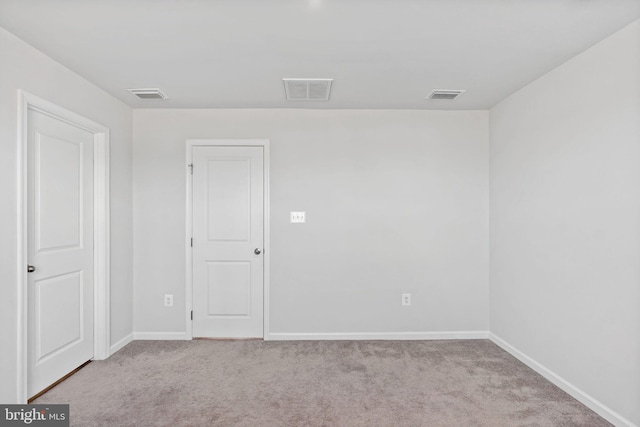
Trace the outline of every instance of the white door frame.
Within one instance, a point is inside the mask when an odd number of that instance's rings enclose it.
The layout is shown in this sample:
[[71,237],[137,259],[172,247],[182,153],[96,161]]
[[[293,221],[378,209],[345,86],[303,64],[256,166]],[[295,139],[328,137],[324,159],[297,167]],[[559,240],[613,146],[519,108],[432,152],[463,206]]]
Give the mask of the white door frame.
[[28,239],[27,231],[28,221],[28,211],[27,207],[28,193],[27,141],[28,137],[28,111],[32,110],[84,129],[94,135],[94,182],[93,186],[94,210],[94,360],[102,360],[110,356],[110,277],[109,158],[109,129],[106,127],[39,97],[19,90],[18,94],[17,187],[18,199],[17,210],[18,238],[17,243],[17,315],[18,321],[17,354],[17,396],[18,402],[28,403],[27,376],[28,314],[27,271],[28,257],[27,253]]
[[193,332],[191,314],[193,307],[193,272],[191,238],[192,238],[193,222],[192,216],[193,210],[192,195],[193,179],[190,166],[193,162],[192,153],[192,148],[196,146],[247,146],[263,148],[264,174],[264,236],[263,305],[263,340],[269,340],[269,323],[270,313],[269,309],[270,269],[270,203],[269,199],[270,153],[269,140],[255,139],[188,139],[186,143],[186,217],[185,240],[185,271],[186,275],[185,286],[185,298],[186,312],[185,318],[187,339],[193,339]]

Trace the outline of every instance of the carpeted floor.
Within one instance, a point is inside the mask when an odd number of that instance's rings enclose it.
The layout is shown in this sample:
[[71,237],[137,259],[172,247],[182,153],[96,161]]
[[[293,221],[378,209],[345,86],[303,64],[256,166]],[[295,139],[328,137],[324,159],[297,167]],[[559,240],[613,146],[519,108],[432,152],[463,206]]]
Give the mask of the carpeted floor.
[[304,341],[285,342],[196,340],[192,341],[134,341],[105,361],[93,362],[32,403],[70,403],[72,426],[246,426],[257,427],[280,426],[572,426],[610,426],[607,422],[492,343],[484,340],[436,341]]

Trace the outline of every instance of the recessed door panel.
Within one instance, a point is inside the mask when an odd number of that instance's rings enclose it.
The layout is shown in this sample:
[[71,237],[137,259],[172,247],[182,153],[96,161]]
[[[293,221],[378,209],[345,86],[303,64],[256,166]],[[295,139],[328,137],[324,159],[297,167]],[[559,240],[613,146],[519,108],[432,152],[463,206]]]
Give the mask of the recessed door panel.
[[251,304],[251,267],[249,262],[235,262],[216,261],[208,263],[208,316],[249,316]]
[[250,180],[250,159],[210,159],[207,163],[207,177],[208,195],[207,199],[208,237],[210,241],[239,241],[246,242],[250,235],[250,199],[251,195]]
[[36,364],[46,357],[80,339],[82,332],[82,294],[83,290],[82,283],[82,272],[73,272],[61,276],[40,280],[35,282],[36,329],[36,335],[38,339],[36,346]]
[[59,139],[54,136],[36,132],[34,149],[35,163],[35,199],[34,211],[36,223],[36,251],[63,248],[77,247],[81,245],[82,225],[82,205],[83,201],[82,186],[82,144],[77,141],[70,141]]

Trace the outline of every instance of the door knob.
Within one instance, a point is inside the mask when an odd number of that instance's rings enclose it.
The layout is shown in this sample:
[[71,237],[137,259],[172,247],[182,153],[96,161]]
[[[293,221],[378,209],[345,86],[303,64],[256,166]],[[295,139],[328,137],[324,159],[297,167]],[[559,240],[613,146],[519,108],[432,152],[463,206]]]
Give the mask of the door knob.
[[35,266],[31,265],[28,265],[27,268],[27,272],[30,273],[34,272],[36,270]]
[[256,255],[260,255],[261,254],[261,250],[260,248],[256,248],[254,251],[254,252]]

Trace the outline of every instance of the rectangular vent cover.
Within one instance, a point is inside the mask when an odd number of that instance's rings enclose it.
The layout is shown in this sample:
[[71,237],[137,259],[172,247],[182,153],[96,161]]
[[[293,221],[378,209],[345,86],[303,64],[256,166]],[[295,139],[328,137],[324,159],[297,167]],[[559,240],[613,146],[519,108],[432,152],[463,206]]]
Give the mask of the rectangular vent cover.
[[142,89],[126,89],[131,93],[136,96],[140,99],[146,100],[153,99],[159,99],[157,100],[167,99],[167,96],[157,88],[146,88]]
[[286,99],[290,101],[328,101],[329,99],[331,87],[333,79],[313,79],[291,78],[283,78]]
[[465,92],[465,90],[434,90],[428,95],[428,99],[439,100],[453,100],[457,98]]

